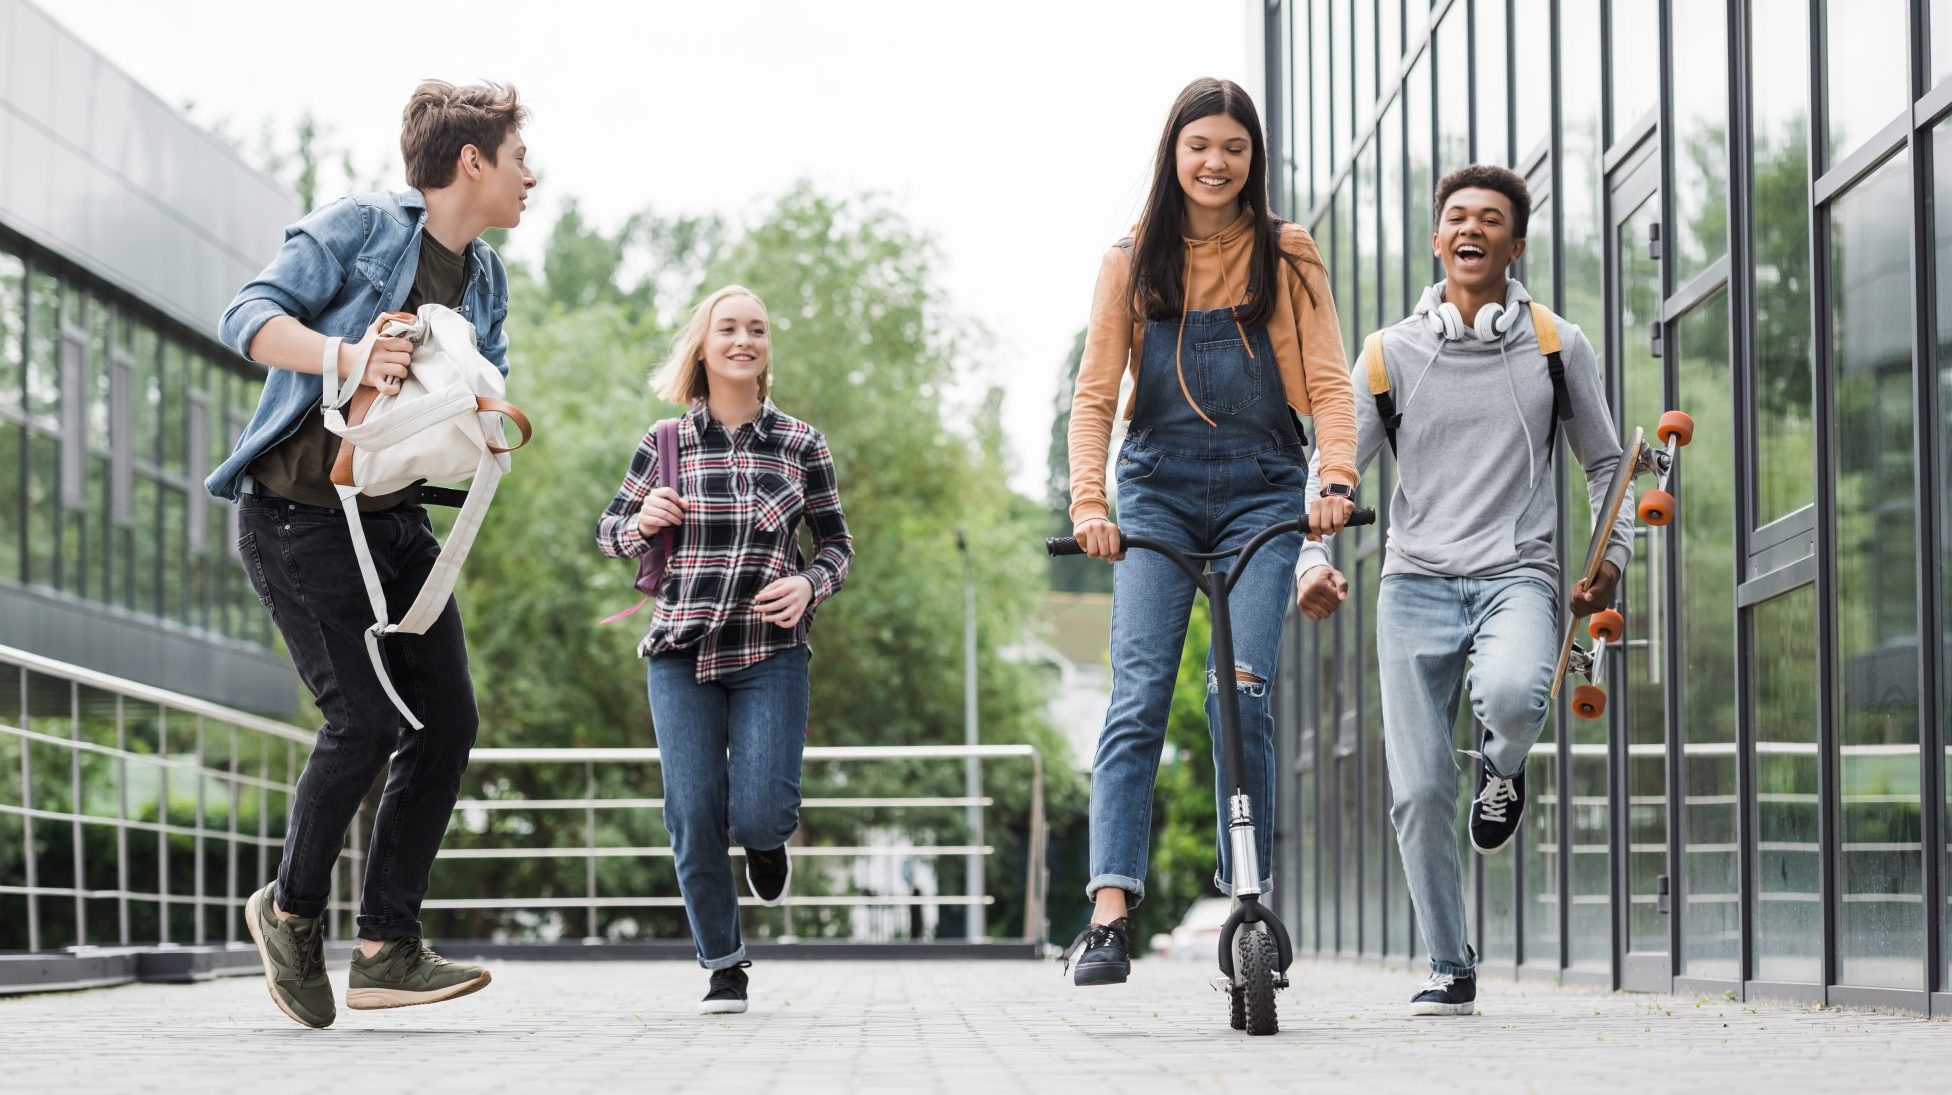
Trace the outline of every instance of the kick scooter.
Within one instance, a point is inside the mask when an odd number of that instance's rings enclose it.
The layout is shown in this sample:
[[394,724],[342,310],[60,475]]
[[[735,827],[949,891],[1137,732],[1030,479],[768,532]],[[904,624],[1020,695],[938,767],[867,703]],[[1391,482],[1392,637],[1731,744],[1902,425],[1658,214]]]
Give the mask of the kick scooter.
[[[1234,788],[1228,802],[1227,825],[1235,905],[1219,936],[1218,961],[1230,995],[1230,1026],[1253,1035],[1272,1035],[1279,1030],[1273,993],[1288,986],[1286,974],[1294,956],[1289,934],[1270,908],[1262,902],[1263,888],[1259,875],[1253,804],[1239,777],[1244,767],[1238,696],[1234,689],[1219,689],[1217,703],[1225,766],[1224,785]],[[1212,665],[1227,667],[1235,664],[1227,596],[1257,550],[1277,536],[1308,532],[1306,516],[1278,523],[1257,534],[1244,548],[1218,553],[1186,553],[1162,542],[1138,536],[1121,536],[1122,547],[1161,553],[1185,572],[1210,602]],[[1048,538],[1045,548],[1052,557],[1084,554],[1074,537]],[[1358,508],[1348,522],[1349,527],[1371,524],[1377,519],[1373,508]],[[1208,564],[1236,560],[1226,571],[1209,571]]]

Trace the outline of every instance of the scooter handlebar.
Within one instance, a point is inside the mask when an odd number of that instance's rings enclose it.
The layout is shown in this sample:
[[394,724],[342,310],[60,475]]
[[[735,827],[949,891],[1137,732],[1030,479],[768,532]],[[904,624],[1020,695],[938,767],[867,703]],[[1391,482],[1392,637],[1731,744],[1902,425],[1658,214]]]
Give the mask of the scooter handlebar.
[[[1046,543],[1047,554],[1054,557],[1083,555],[1085,551],[1074,536],[1047,538]],[[1357,507],[1346,525],[1350,527],[1375,524],[1377,512],[1370,507]],[[1296,531],[1307,532],[1307,518],[1303,516],[1286,523]],[[1274,532],[1288,531],[1277,526]]]

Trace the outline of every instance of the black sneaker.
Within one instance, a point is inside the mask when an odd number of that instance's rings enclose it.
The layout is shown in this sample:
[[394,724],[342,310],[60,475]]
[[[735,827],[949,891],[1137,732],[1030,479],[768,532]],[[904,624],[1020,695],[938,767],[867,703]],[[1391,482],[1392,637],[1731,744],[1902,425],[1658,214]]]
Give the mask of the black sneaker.
[[1493,774],[1487,761],[1480,757],[1478,764],[1477,794],[1470,808],[1469,829],[1473,845],[1480,854],[1495,853],[1507,845],[1517,831],[1525,808],[1524,777],[1522,772],[1508,780]]
[[779,848],[765,851],[745,849],[745,870],[750,890],[762,905],[770,907],[779,905],[785,898],[791,880],[791,861],[786,845]]
[[1091,924],[1077,938],[1065,953],[1064,960],[1073,975],[1074,984],[1081,986],[1107,985],[1123,983],[1128,979],[1130,971],[1130,938],[1134,925],[1129,917],[1122,917],[1107,925]]
[[738,965],[713,971],[708,992],[697,1007],[700,1014],[737,1014],[746,1012],[748,1008],[747,990],[748,978],[745,968],[750,962],[743,962]]
[[1467,1016],[1475,1014],[1475,975],[1471,974],[1432,973],[1420,992],[1412,1000],[1410,1011],[1412,1016]]

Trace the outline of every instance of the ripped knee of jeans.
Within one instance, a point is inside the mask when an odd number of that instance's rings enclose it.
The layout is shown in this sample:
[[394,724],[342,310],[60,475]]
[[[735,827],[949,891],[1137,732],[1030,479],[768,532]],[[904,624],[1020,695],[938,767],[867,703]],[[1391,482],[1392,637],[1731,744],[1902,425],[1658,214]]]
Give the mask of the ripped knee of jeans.
[[[1267,694],[1268,683],[1264,678],[1254,673],[1252,666],[1244,663],[1236,664],[1236,688],[1243,695],[1254,698],[1262,698]],[[1218,692],[1217,674],[1210,668],[1207,674],[1207,689],[1210,695]]]

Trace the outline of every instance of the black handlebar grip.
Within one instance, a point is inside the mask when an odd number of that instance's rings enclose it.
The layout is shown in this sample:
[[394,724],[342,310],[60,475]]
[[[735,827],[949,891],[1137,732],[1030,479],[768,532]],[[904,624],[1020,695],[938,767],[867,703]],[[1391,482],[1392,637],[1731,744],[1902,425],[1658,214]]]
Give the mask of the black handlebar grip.
[[1371,507],[1357,507],[1346,525],[1351,526],[1373,525],[1376,521],[1377,515],[1375,509]]
[[1051,537],[1046,540],[1047,553],[1051,556],[1071,556],[1084,554],[1084,550],[1075,537]]

